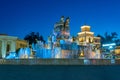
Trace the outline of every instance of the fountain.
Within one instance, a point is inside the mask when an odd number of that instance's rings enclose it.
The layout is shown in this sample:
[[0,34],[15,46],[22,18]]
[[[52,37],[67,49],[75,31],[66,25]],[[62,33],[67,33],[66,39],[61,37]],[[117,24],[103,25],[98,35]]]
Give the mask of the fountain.
[[96,48],[93,52],[92,47],[93,47],[90,43],[89,45],[84,46],[84,50],[85,58],[90,59],[100,59],[101,57],[100,50]]
[[61,53],[61,48],[60,47],[56,47],[55,49],[54,47],[54,50],[52,58],[62,58]]
[[95,53],[96,52],[95,58],[97,59],[100,59],[101,57],[100,50],[96,49]]
[[24,49],[22,48],[21,47],[18,53],[18,58],[23,58],[24,53]]
[[51,58],[51,49],[43,49],[43,58]]
[[22,59],[26,58],[30,58],[31,52],[30,48],[26,47],[28,48],[20,48],[20,49],[18,53],[18,58],[21,58],[19,59],[24,58]]
[[23,53],[27,56],[24,58],[29,58],[31,54],[31,52],[30,48],[26,47],[28,48],[23,49],[25,50],[25,53]]
[[7,55],[6,59],[16,59],[16,53],[14,52],[10,52],[8,56]]
[[32,47],[32,49],[35,53],[35,57],[40,58],[51,58],[51,54],[52,50],[50,49],[45,48],[43,42],[39,41],[35,44],[33,42]]
[[18,50],[18,54],[17,56],[16,52],[10,52],[8,56],[7,55],[6,59],[16,59],[29,58],[31,53],[31,52],[30,48],[26,47],[28,48],[20,48],[19,52]]

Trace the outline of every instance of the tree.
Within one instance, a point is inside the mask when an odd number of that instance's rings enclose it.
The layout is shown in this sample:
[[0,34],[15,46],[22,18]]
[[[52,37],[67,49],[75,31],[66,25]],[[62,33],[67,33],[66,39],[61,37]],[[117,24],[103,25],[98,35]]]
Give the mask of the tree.
[[116,32],[112,32],[111,35],[113,38],[117,38],[118,34]]
[[107,32],[103,35],[105,36],[103,36],[99,34],[97,36],[101,38],[101,45],[104,44],[108,43],[112,43],[115,42],[117,44],[115,45],[120,45],[120,39],[118,39],[118,34],[115,32],[110,33],[112,34],[108,34]]
[[120,39],[116,39],[115,42],[117,46],[120,46]]
[[104,44],[105,42],[105,38],[99,34],[96,36],[101,38],[100,42],[101,40],[101,44]]
[[39,35],[38,31],[37,33],[33,32],[32,32],[28,34],[24,37],[24,40],[28,41],[30,46],[32,43],[37,43],[37,41],[41,41],[45,43],[45,40],[44,40],[42,35]]

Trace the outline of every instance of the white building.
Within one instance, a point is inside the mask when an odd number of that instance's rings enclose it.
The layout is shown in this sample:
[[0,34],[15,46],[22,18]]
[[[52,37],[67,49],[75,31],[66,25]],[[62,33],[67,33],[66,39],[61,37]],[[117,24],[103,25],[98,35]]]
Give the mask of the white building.
[[4,34],[0,34],[0,58],[5,58],[9,53],[10,52],[16,52],[16,50],[22,47],[26,47],[27,46],[27,42],[23,40],[19,40],[18,37],[9,36]]

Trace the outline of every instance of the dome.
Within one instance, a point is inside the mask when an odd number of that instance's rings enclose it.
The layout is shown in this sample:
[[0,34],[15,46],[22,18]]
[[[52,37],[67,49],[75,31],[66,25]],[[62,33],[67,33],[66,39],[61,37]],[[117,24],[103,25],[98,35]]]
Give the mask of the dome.
[[81,26],[81,30],[82,32],[87,31],[89,32],[90,30],[90,26],[86,25],[82,25],[84,26]]

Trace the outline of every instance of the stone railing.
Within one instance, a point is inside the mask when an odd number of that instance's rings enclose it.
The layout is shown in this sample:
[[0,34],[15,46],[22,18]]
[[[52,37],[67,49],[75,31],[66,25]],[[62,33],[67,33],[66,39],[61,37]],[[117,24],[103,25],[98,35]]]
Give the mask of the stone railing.
[[120,60],[116,60],[106,59],[87,59],[89,60],[81,59],[0,59],[0,65],[111,65],[115,64],[113,65],[118,64],[116,65],[120,64]]

